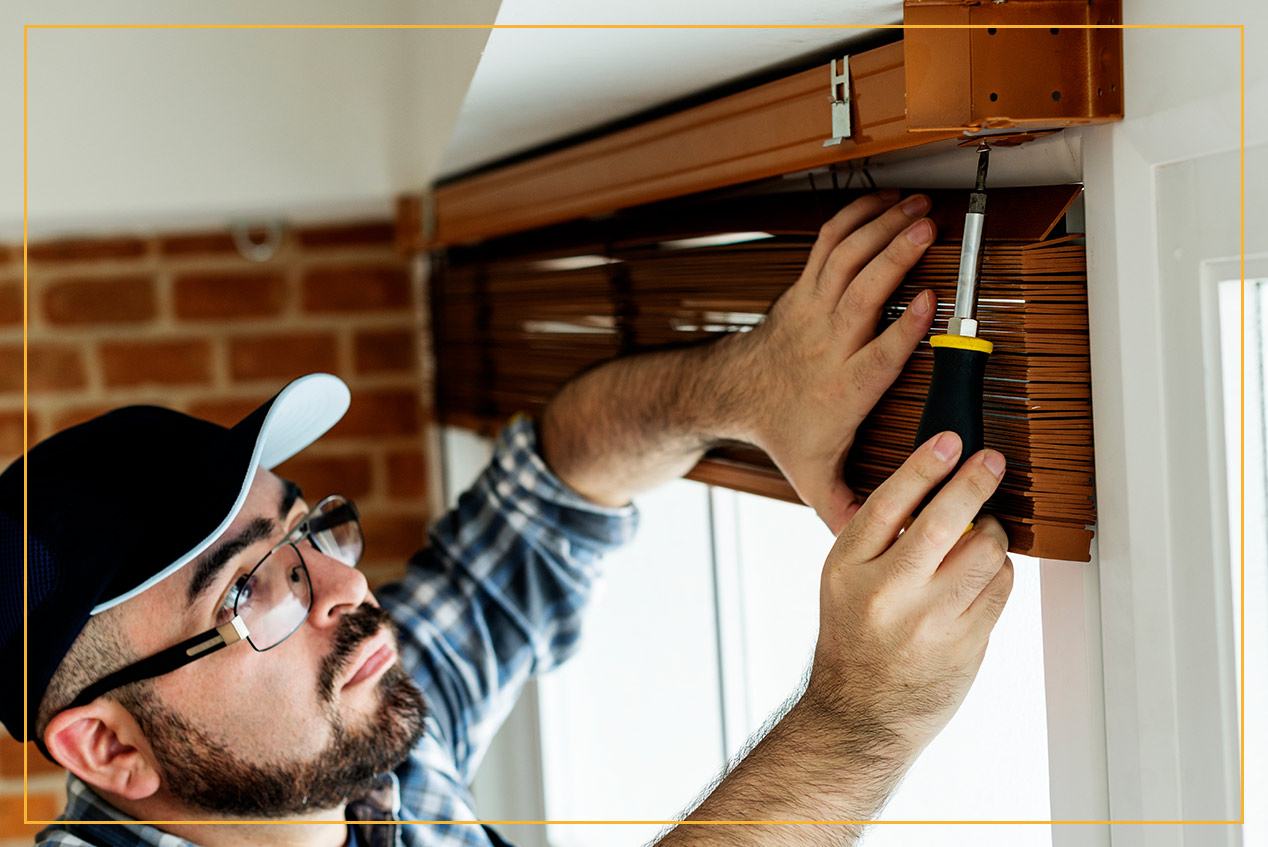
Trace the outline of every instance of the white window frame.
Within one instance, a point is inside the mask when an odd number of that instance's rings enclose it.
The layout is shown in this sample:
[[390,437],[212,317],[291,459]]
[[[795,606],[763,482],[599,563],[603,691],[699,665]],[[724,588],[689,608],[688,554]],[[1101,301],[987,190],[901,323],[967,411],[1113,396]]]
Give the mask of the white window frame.
[[[1240,136],[1236,30],[1224,30],[1223,42],[1211,35],[1186,37],[1185,72],[1196,66],[1206,78],[1191,82],[1165,66],[1161,40],[1146,49],[1145,33],[1127,33],[1127,88],[1146,109],[1122,123],[1084,131],[1082,149],[1087,195],[1089,290],[1097,468],[1099,577],[1110,819],[1120,821],[1181,820],[1239,820],[1241,813],[1236,691],[1231,640],[1230,574],[1215,290],[1208,262],[1238,255],[1237,176],[1208,165],[1237,147]],[[1242,844],[1237,825],[1114,826],[1113,847]],[[1247,110],[1246,156],[1265,156],[1266,127]],[[1247,220],[1265,220],[1262,192],[1245,197]],[[1200,176],[1181,192],[1166,180],[1185,167]],[[1246,251],[1264,250],[1263,233],[1248,223]],[[1251,74],[1245,103],[1261,102],[1265,86]]]

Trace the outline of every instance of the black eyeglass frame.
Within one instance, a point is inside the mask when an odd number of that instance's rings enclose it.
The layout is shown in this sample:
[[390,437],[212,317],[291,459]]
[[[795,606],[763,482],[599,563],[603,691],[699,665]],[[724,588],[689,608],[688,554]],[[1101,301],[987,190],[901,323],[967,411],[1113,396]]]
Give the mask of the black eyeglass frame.
[[[299,566],[308,585],[308,606],[293,630],[268,647],[262,648],[255,645],[241,616],[236,613],[237,602],[235,598],[235,613],[231,620],[118,670],[85,688],[64,710],[72,709],[90,703],[105,693],[131,683],[167,674],[239,641],[246,640],[256,652],[265,652],[283,643],[302,626],[312,608],[313,592],[310,575],[298,544],[313,533],[352,521],[359,523],[359,514],[352,501],[344,499],[344,503],[325,515],[316,513],[331,497],[320,501],[292,531],[261,558],[246,576],[247,580],[278,550],[288,545],[292,547],[299,559]],[[358,563],[346,563],[352,568]]]

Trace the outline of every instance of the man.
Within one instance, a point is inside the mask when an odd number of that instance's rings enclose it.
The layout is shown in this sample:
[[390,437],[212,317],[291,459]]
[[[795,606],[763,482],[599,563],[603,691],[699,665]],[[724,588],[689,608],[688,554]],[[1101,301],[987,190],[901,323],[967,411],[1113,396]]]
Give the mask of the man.
[[[920,448],[862,504],[840,475],[856,429],[931,326],[935,302],[925,291],[879,337],[873,338],[881,306],[934,237],[927,198],[882,191],[850,204],[823,227],[804,271],[757,330],[703,346],[616,360],[565,385],[536,424],[521,418],[504,429],[489,467],[453,511],[436,523],[404,580],[371,594],[355,566],[362,542],[354,506],[320,491],[313,501],[268,470],[311,442],[336,421],[349,401],[342,382],[321,374],[298,380],[230,431],[153,406],[119,410],[37,444],[27,456],[30,534],[27,727],[53,758],[71,771],[67,813],[40,837],[52,844],[499,844],[497,833],[474,824],[345,825],[339,821],[475,820],[467,782],[525,681],[569,655],[602,552],[630,537],[633,495],[684,473],[719,439],[740,439],[764,448],[838,537],[822,574],[820,632],[807,688],[790,710],[692,813],[690,820],[867,820],[964,698],[1012,584],[1006,537],[996,520],[976,515],[1004,472],[1004,458],[991,450],[971,457],[904,532],[901,527],[959,458],[959,438],[944,433]],[[22,463],[0,477],[0,535],[4,540],[4,656],[15,674],[21,654]],[[860,826],[836,824],[804,828],[677,826],[660,843],[854,843]],[[23,732],[23,702],[13,690],[3,699],[4,723],[16,736]]]

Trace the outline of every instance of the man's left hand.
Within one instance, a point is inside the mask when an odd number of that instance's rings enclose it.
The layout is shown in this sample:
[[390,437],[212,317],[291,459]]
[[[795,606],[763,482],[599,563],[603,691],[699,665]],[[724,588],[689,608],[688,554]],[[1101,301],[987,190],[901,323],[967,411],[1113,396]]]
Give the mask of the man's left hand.
[[897,320],[877,337],[875,332],[884,304],[935,237],[934,224],[924,216],[930,207],[929,197],[914,194],[897,203],[898,191],[873,192],[844,208],[822,227],[799,280],[776,301],[764,323],[751,333],[737,337],[727,352],[738,357],[734,373],[749,382],[743,393],[754,401],[744,427],[744,437],[766,451],[788,478],[801,498],[814,509],[836,535],[861,505],[843,478],[844,463],[859,426],[900,372],[932,324],[937,303],[932,291],[921,291]]

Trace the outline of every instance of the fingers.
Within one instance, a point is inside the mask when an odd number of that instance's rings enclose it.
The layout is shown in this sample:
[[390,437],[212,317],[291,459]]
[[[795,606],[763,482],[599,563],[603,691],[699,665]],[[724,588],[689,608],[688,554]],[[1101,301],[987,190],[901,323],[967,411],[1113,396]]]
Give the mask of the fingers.
[[919,261],[935,237],[935,227],[931,220],[924,218],[912,223],[893,237],[879,254],[869,253],[873,258],[854,277],[840,298],[836,310],[839,325],[845,327],[844,338],[847,344],[861,345],[871,336],[884,304],[914,265]]
[[[946,432],[932,438],[911,454],[901,467],[870,495],[841,531],[834,549],[850,560],[862,562],[874,559],[889,548],[908,517],[915,511],[925,496],[951,470],[960,453],[961,443],[959,436],[952,432]],[[934,569],[944,554],[944,550],[933,563]],[[961,532],[968,519],[960,525]]]
[[998,620],[1010,595],[1014,580],[1014,566],[1010,559],[1006,557],[997,573],[981,592],[962,616],[977,633],[984,636],[988,634]]
[[935,316],[937,301],[931,290],[925,290],[915,297],[899,318],[895,321],[878,337],[866,345],[862,355],[851,358],[852,376],[859,400],[858,408],[865,414],[871,409],[899,375],[914,351],[931,327]]
[[983,516],[976,523],[973,529],[963,535],[939,567],[933,581],[936,593],[944,597],[956,613],[965,612],[995,579],[1007,561],[1008,538],[1001,524],[991,516]]
[[997,450],[983,450],[968,459],[955,475],[922,510],[911,526],[893,546],[900,560],[910,564],[913,570],[931,575],[960,539],[968,525],[972,523],[986,501],[994,492],[1004,472],[1005,459]]
[[[831,303],[843,298],[851,313],[867,307],[872,303],[862,298],[874,296],[874,292],[855,290],[860,272],[886,250],[891,249],[898,236],[914,225],[930,208],[929,197],[917,193],[892,206],[883,214],[852,232],[829,256],[820,272],[817,287]],[[874,305],[878,309],[892,291],[892,287],[889,292],[882,294]],[[932,230],[928,229],[929,240],[932,240]],[[925,233],[923,225],[917,232]]]
[[841,242],[861,225],[877,216],[894,204],[899,198],[898,189],[886,189],[859,198],[842,209],[821,227],[819,236],[812,248],[806,267],[807,275],[816,282],[828,258]]

